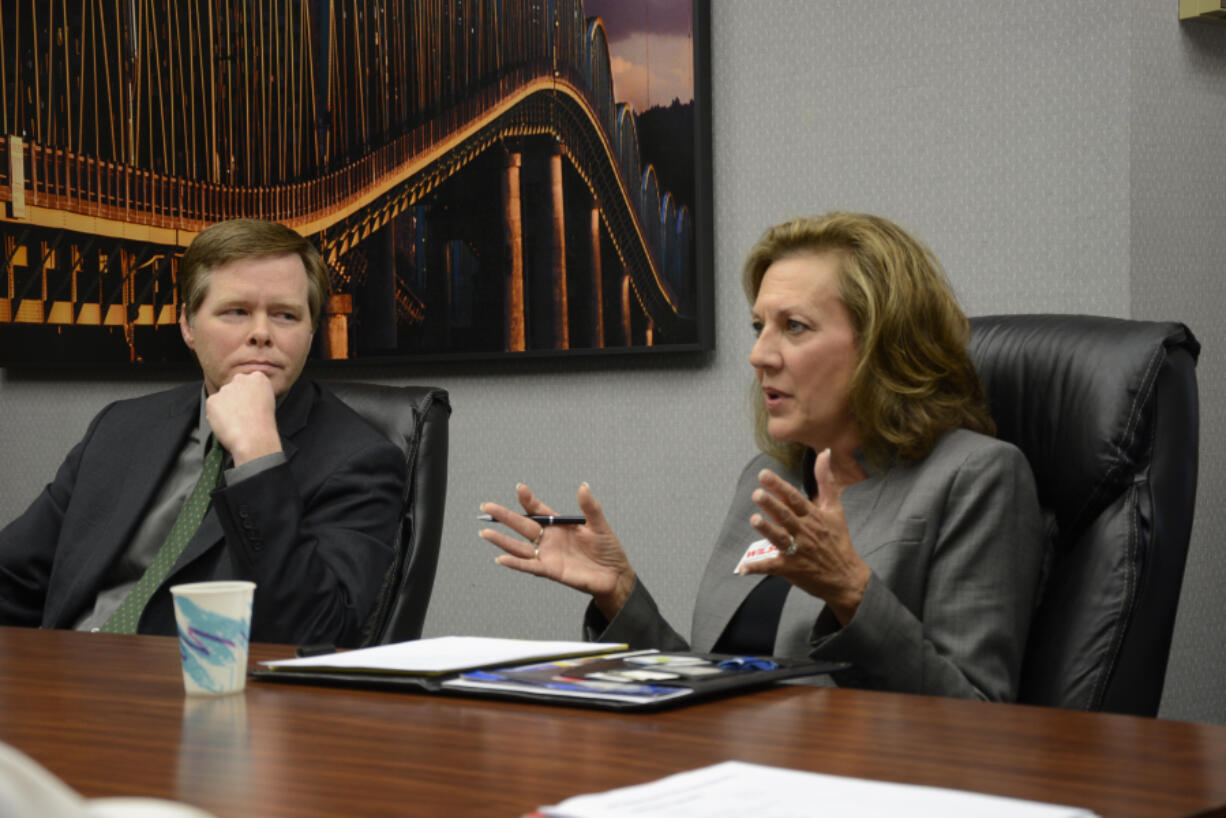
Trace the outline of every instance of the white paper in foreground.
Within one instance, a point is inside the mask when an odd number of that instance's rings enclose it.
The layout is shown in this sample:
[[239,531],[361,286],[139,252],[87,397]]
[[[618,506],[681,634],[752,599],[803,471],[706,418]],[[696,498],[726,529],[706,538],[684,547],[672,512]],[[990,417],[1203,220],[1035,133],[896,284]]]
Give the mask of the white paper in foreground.
[[0,818],[214,818],[212,814],[185,803],[144,797],[114,797],[86,799],[33,759],[14,747],[0,742]]
[[260,664],[277,669],[327,669],[418,674],[436,674],[531,661],[555,657],[612,651],[625,648],[623,644],[530,640],[467,636],[445,636],[390,644],[317,656],[265,661]]
[[842,777],[732,761],[670,776],[647,784],[570,798],[558,805],[540,809],[542,815],[559,818],[730,818],[751,815],[755,818],[788,818],[814,816],[825,818],[947,818],[954,816],[991,816],[995,818],[1092,818],[1095,813],[1082,809],[955,790]]

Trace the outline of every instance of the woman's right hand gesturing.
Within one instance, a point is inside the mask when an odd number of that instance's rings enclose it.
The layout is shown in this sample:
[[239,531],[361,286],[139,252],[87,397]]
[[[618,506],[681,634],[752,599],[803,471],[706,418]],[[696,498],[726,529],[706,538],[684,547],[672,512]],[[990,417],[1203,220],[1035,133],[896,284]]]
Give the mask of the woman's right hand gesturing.
[[[582,483],[577,492],[578,506],[588,521],[583,525],[542,526],[521,514],[489,501],[481,505],[481,510],[525,539],[519,539],[489,528],[480,530],[479,536],[505,551],[495,559],[499,564],[516,570],[551,579],[574,589],[591,594],[598,609],[610,621],[621,608],[634,585],[635,574],[618,539],[606,521],[600,505],[592,495],[588,483]],[[536,497],[523,483],[517,485],[517,498],[526,515],[553,515],[557,513]]]

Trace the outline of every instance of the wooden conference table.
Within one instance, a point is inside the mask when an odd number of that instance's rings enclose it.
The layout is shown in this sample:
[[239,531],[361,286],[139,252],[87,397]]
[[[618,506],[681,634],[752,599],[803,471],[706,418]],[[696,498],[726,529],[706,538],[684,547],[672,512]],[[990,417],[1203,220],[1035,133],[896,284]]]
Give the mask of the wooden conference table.
[[[729,759],[842,775],[950,787],[1085,807],[1107,816],[1173,816],[1207,812],[1226,815],[1226,726],[849,690],[788,686],[653,714],[618,714],[571,708],[413,694],[251,682],[244,693],[215,699],[187,697],[183,693],[176,640],[168,638],[0,628],[0,740],[26,752],[86,797],[121,795],[169,798],[194,804],[222,818],[280,816],[518,815],[572,795],[634,784]],[[254,645],[251,659],[283,658],[291,653],[281,646]]]

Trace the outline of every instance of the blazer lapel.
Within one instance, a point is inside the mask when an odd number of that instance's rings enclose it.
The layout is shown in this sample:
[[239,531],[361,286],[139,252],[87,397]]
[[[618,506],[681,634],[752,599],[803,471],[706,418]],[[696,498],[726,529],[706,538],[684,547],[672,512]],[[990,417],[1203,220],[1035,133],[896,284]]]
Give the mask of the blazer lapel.
[[696,606],[691,629],[691,647],[697,651],[710,651],[728,625],[732,617],[753,589],[765,579],[765,575],[739,575],[733,572],[750,543],[762,538],[747,524],[740,537],[721,537],[719,546],[709,562],[702,583],[701,608]]
[[306,426],[316,399],[316,388],[313,382],[300,378],[286,395],[277,408],[277,422],[286,458],[291,459],[297,448],[292,440]]
[[716,547],[706,567],[691,625],[691,646],[698,651],[709,651],[718,640],[745,599],[764,579],[764,575],[736,575],[734,571],[749,545],[762,537],[749,524],[749,518],[760,509],[751,500],[752,493],[759,485],[757,476],[762,468],[769,468],[799,488],[802,482],[799,470],[785,468],[777,461],[761,454],[744,470],[738,482],[733,501],[718,538]]
[[110,508],[101,510],[106,520],[93,530],[88,541],[65,543],[79,552],[65,557],[65,563],[75,565],[70,585],[63,594],[49,595],[48,599],[57,598],[63,601],[64,610],[78,610],[82,597],[94,595],[104,583],[107,570],[125,550],[176,457],[191,425],[198,416],[200,387],[198,383],[193,389],[184,388],[181,395],[175,395],[166,411],[151,414],[147,424],[142,426],[139,440],[116,440],[113,457],[116,467],[111,483],[119,488],[109,501]]

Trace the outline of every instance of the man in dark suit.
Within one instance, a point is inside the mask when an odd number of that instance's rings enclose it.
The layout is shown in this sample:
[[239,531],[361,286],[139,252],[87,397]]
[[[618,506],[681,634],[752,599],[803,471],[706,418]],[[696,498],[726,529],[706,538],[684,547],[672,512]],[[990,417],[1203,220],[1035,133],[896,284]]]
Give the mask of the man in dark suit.
[[[203,382],[112,404],[101,411],[51,482],[25,512],[0,532],[0,624],[166,634],[176,633],[170,585],[203,580],[244,579],[256,582],[251,638],[255,641],[351,644],[357,642],[391,560],[405,478],[401,451],[328,391],[300,378],[327,291],[327,270],[314,247],[290,228],[253,219],[216,223],[199,234],[180,263],[180,329],[203,371]],[[198,528],[180,519],[198,482],[208,482],[198,504],[209,503]],[[219,466],[210,466],[209,447],[214,438],[223,449]]]

